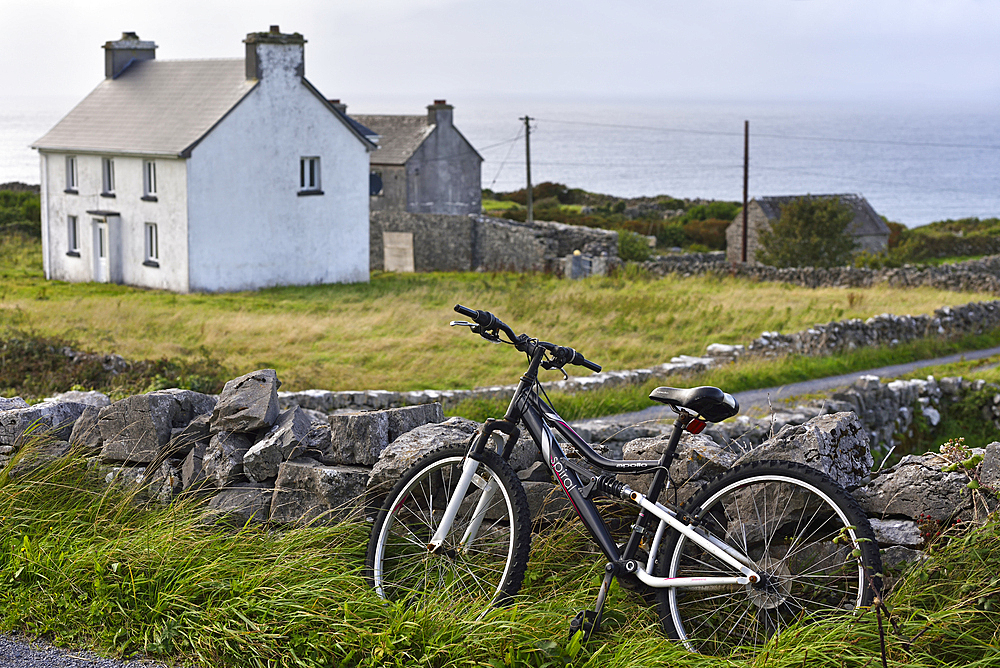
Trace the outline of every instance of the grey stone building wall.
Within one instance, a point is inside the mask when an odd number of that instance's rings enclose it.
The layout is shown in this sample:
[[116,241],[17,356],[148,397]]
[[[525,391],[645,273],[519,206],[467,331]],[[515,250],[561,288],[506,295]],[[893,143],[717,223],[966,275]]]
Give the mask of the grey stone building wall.
[[372,163],[371,171],[379,174],[382,180],[383,188],[381,194],[370,196],[370,211],[404,211],[406,207],[407,188],[406,183],[406,170],[404,166],[382,165]]
[[437,214],[419,214],[397,211],[372,211],[370,219],[370,265],[372,270],[384,270],[384,255],[383,232],[408,232],[413,234],[414,271],[467,271],[479,269],[501,271],[536,271],[557,272],[561,270],[561,258],[578,250],[587,255],[617,258],[617,233],[606,230],[539,221],[531,224],[485,216],[469,216]]
[[[755,201],[751,201],[748,206],[747,213],[748,220],[747,249],[747,262],[751,264],[756,263],[755,256],[756,252],[759,247],[758,230],[763,227],[769,227],[767,218],[763,211]],[[729,263],[738,263],[742,261],[742,215],[740,215],[726,228],[726,239],[727,243],[726,258]]]
[[477,214],[481,211],[481,158],[459,132],[451,125],[449,108],[447,122],[443,122],[442,113],[438,112],[438,125],[406,163],[406,210],[413,213],[433,213],[458,215]]

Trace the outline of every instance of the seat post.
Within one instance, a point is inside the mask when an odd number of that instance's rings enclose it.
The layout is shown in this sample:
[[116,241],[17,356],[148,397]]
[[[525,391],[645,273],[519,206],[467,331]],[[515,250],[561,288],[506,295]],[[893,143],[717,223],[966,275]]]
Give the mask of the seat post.
[[[685,411],[680,411],[674,424],[668,444],[659,462],[659,468],[655,471],[650,486],[646,495],[649,500],[656,503],[668,479],[669,468],[684,430],[693,417]],[[638,516],[632,533],[622,555],[622,559],[630,559],[635,556],[649,520],[645,510],[642,510]]]

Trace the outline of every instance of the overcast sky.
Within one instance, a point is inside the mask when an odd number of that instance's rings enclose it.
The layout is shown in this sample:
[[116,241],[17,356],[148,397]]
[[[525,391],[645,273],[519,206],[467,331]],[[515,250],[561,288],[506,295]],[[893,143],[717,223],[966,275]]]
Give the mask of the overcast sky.
[[32,95],[54,93],[79,99],[103,78],[103,43],[129,30],[158,44],[157,59],[242,57],[244,35],[278,23],[283,32],[301,32],[306,38],[306,76],[327,96],[356,103],[384,96],[426,103],[431,96],[456,101],[491,94],[517,98],[548,97],[743,99],[764,100],[967,99],[975,102],[1000,100],[1000,3],[995,0],[361,0],[307,0],[298,2],[197,0],[0,0],[4,33],[0,48],[6,91]]

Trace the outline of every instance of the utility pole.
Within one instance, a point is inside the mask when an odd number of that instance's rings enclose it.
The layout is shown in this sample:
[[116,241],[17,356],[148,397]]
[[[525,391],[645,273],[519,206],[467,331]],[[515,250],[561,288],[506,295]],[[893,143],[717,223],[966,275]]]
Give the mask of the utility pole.
[[527,193],[527,223],[533,223],[533,194],[531,176],[530,141],[530,121],[533,120],[529,115],[519,118],[519,120],[523,120],[525,124],[526,154]]
[[742,263],[747,263],[748,229],[748,173],[749,151],[749,121],[745,119],[744,136],[744,154],[743,177],[743,198],[742,221]]

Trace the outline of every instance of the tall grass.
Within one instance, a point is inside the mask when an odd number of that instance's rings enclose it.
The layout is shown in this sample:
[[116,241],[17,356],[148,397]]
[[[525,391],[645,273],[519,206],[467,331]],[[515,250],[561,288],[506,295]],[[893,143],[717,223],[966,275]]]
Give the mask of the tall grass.
[[[818,323],[869,316],[883,312],[919,314],[992,296],[918,288],[809,289],[726,278],[706,277],[652,279],[638,274],[571,282],[541,275],[497,274],[376,274],[365,284],[273,288],[249,293],[183,295],[105,284],[68,284],[41,279],[41,261],[24,259],[24,247],[15,245],[0,258],[5,279],[0,291],[0,324],[11,324],[41,336],[73,339],[95,352],[116,353],[133,360],[169,358],[198,359],[204,347],[226,368],[238,374],[262,367],[275,367],[286,389],[453,389],[512,382],[521,372],[521,359],[508,348],[483,345],[481,338],[447,328],[455,302],[492,311],[519,331],[576,348],[608,369],[626,369],[661,364],[677,354],[701,354],[709,343],[743,343],[766,331],[797,331]],[[41,257],[37,243],[32,258]]]
[[[745,664],[691,655],[661,635],[652,609],[615,587],[608,603],[605,630],[584,647],[568,641],[567,623],[576,611],[593,604],[603,567],[577,523],[535,535],[525,588],[512,607],[492,612],[480,621],[459,613],[445,601],[421,609],[381,602],[366,586],[360,574],[369,525],[362,519],[327,527],[221,529],[201,523],[199,503],[185,499],[165,508],[140,506],[119,490],[95,486],[81,457],[72,455],[54,465],[13,481],[0,474],[0,630],[43,635],[60,644],[91,647],[113,655],[140,652],[202,666],[611,666],[866,666],[878,664],[878,631],[871,612],[836,624],[798,628],[782,636],[766,653]],[[889,656],[893,666],[996,665],[1000,570],[1000,539],[994,524],[934,551],[929,562],[905,575],[889,601],[907,639],[923,631],[910,645],[890,635]]]

